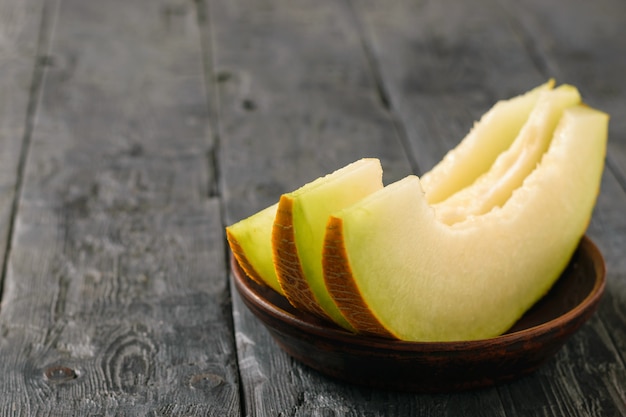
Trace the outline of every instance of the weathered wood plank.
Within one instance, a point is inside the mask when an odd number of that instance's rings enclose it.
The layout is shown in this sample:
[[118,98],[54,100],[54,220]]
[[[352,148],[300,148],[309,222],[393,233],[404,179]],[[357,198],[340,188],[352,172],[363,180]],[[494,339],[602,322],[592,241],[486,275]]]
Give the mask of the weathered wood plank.
[[380,104],[378,95],[349,12],[341,3],[300,1],[284,3],[278,0],[266,0],[252,4],[241,1],[209,1],[214,34],[214,47],[215,76],[220,92],[221,171],[225,179],[224,194],[227,222],[235,221],[277,201],[279,195],[364,156],[378,156],[384,165],[386,183],[399,178],[410,171],[391,120]]
[[2,0],[0,4],[0,173],[0,271],[4,271],[5,252],[9,238],[16,191],[19,186],[20,163],[27,147],[30,132],[29,127],[32,115],[29,111],[29,107],[36,98],[37,82],[32,80],[40,78],[36,68],[36,57],[43,4],[40,0],[17,2]]
[[52,4],[54,31],[46,61],[43,91],[29,152],[8,266],[0,322],[0,386],[2,415],[239,415],[238,382],[219,202],[207,194],[213,180],[207,157],[213,146],[208,134],[207,100],[203,80],[202,56],[194,3],[163,1],[123,1],[91,2],[68,0]]

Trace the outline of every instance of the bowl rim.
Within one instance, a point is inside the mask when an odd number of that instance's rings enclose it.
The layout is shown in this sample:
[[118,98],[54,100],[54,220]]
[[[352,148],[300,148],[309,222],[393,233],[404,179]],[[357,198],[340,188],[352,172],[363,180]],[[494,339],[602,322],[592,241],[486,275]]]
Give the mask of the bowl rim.
[[562,315],[542,323],[517,331],[490,338],[470,340],[426,342],[397,340],[373,336],[355,334],[335,326],[330,323],[326,326],[308,321],[281,308],[260,295],[250,285],[251,281],[239,266],[232,253],[230,255],[231,271],[235,285],[243,299],[279,321],[298,328],[302,331],[326,339],[330,339],[354,346],[367,346],[368,349],[377,348],[398,352],[407,351],[434,352],[438,351],[459,352],[479,349],[486,346],[507,345],[528,340],[531,334],[534,339],[549,333],[564,323],[569,323],[590,310],[594,311],[603,294],[606,284],[606,265],[601,252],[589,236],[583,235],[577,248],[589,252],[596,272],[593,286],[585,297],[574,307]]

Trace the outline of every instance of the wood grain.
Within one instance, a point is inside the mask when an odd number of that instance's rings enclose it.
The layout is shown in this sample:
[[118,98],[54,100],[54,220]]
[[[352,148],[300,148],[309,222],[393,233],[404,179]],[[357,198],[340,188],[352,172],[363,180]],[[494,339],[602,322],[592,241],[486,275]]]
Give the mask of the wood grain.
[[[625,102],[626,39],[623,35],[626,7],[624,1],[482,0],[477,2],[394,0],[291,0],[115,0],[96,2],[73,0],[0,0],[0,259],[3,276],[0,315],[0,416],[60,415],[183,416],[457,416],[626,416],[626,141]],[[410,394],[345,385],[311,370],[285,355],[229,286],[224,226],[277,202],[279,195],[364,156],[381,158],[387,184],[409,173],[425,172],[464,136],[474,120],[498,99],[511,97],[551,78],[579,86],[586,101],[612,114],[607,168],[589,233],[605,255],[608,269],[607,291],[597,314],[539,372],[515,382],[484,390],[438,395]]]
[[39,47],[39,35],[42,23],[43,2],[38,0],[19,2],[3,0],[0,3],[0,75],[0,138],[0,271],[4,271],[4,264],[6,252],[11,233],[12,218],[17,208],[15,202],[21,183],[21,172],[30,139],[32,120],[41,77],[41,62],[37,62],[37,51]]
[[48,19],[52,22],[42,93],[28,155],[8,266],[0,320],[1,390],[0,408],[4,415],[239,415],[239,392],[219,201],[208,196],[213,180],[207,157],[213,146],[209,135],[207,102],[200,39],[193,2],[139,1],[87,2],[69,0],[51,3]]
[[227,223],[232,223],[278,201],[280,195],[363,157],[372,155],[381,159],[387,182],[400,178],[411,170],[390,116],[382,106],[349,10],[340,2],[326,2],[265,0],[251,4],[245,2],[216,0],[208,3],[211,24],[215,81],[219,89],[220,129],[220,173],[224,181],[223,196]]

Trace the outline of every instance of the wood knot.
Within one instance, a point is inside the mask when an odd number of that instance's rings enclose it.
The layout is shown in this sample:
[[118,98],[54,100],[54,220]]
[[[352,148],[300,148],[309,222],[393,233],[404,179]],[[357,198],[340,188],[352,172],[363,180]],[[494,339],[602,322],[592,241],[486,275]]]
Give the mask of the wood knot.
[[217,82],[219,83],[223,83],[229,81],[233,76],[233,74],[231,72],[227,71],[221,71],[217,73],[216,78]]
[[53,67],[55,64],[55,60],[53,56],[49,55],[41,55],[37,57],[37,64],[41,67]]
[[242,103],[242,106],[244,110],[249,111],[254,111],[257,107],[256,102],[251,99],[244,99]]
[[203,373],[194,375],[190,378],[189,383],[192,388],[202,390],[208,390],[216,387],[224,383],[224,379],[222,376],[212,373]]
[[62,383],[70,381],[78,378],[79,374],[77,370],[65,366],[59,365],[49,367],[44,370],[44,375],[48,381],[55,383]]

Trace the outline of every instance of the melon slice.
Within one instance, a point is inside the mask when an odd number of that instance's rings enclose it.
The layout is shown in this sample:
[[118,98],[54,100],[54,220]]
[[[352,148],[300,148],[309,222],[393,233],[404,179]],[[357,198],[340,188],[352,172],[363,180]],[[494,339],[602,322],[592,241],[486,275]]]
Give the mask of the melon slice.
[[500,206],[506,202],[514,190],[520,186],[529,173],[533,171],[548,148],[556,127],[562,115],[564,109],[580,103],[581,99],[579,92],[575,87],[568,85],[563,85],[553,90],[540,92],[539,98],[519,134],[511,146],[499,155],[490,169],[469,186],[457,192],[442,202],[433,205],[439,219],[445,223],[452,224],[464,220],[468,217],[483,214],[489,211],[494,207]]
[[322,259],[323,244],[326,223],[330,213],[353,204],[368,195],[383,188],[382,177],[382,169],[379,159],[365,158],[348,165],[326,176],[309,183],[295,191],[281,196],[273,226],[272,239],[273,257],[278,279],[286,297],[295,307],[332,320],[343,327],[352,330],[351,326],[345,319],[329,295],[323,282]]
[[502,334],[550,288],[564,269],[586,229],[598,194],[606,150],[608,115],[581,105],[566,109],[549,148],[538,166],[502,207],[451,226],[438,221],[432,208],[427,201],[418,178],[411,175],[330,216],[324,245],[323,264],[326,286],[341,311],[354,328],[360,332],[414,341],[446,341],[488,338]]
[[[525,119],[530,113],[540,94],[553,88],[554,80],[550,81],[522,95],[495,104],[480,120],[461,143],[453,150],[430,172],[424,175],[421,179],[423,185],[432,199],[455,193],[468,184],[476,177],[489,168],[498,153],[510,146]],[[260,284],[266,284],[284,296],[283,291],[278,282],[272,258],[271,233],[277,205],[274,205],[227,228],[227,237],[230,248],[238,262],[249,277]]]
[[528,118],[542,92],[551,90],[555,84],[553,79],[546,83],[531,90],[525,94],[497,102],[490,110],[486,112],[457,146],[446,154],[444,158],[429,171],[420,178],[429,203],[434,204],[444,200],[456,192],[472,184],[479,176],[488,171],[500,153],[510,147]]
[[277,203],[263,210],[226,228],[227,240],[235,258],[246,274],[257,283],[268,286],[280,294],[285,295],[278,281],[272,257],[271,238],[273,224],[278,206]]

